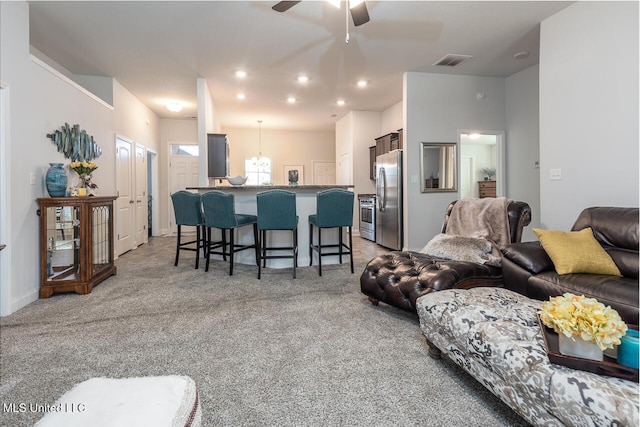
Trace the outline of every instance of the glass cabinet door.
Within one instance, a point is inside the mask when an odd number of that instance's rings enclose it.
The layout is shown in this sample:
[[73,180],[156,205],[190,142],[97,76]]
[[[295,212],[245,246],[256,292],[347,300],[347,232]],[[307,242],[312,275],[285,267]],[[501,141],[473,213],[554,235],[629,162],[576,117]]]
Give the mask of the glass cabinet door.
[[92,241],[92,264],[93,272],[96,272],[105,267],[109,267],[113,263],[112,254],[112,248],[110,230],[110,225],[111,205],[92,206]]
[[46,277],[47,281],[58,280],[73,280],[81,278],[80,245],[80,206],[53,206],[46,208],[46,237],[47,241],[46,245]]

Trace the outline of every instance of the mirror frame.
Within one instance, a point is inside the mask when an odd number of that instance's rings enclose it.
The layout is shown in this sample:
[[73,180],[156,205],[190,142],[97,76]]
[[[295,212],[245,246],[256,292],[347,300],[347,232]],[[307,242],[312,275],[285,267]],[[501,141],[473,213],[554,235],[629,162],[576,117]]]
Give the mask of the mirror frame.
[[[420,159],[420,181],[421,193],[451,192],[458,192],[458,158],[457,160],[458,152],[457,143],[443,143],[421,142]],[[437,188],[427,187],[426,180],[432,178],[429,173],[429,177],[425,172],[424,155],[424,150],[429,147],[447,148],[451,147],[454,149],[453,154],[453,185],[447,188]],[[443,171],[439,171],[440,174]]]

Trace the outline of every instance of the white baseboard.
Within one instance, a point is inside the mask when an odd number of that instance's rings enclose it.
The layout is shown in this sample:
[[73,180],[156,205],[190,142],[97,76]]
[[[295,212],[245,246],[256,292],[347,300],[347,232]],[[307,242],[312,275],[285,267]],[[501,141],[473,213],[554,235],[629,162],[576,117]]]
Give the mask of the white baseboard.
[[20,309],[33,302],[39,300],[39,286],[38,288],[12,301],[10,305],[10,313],[14,313]]

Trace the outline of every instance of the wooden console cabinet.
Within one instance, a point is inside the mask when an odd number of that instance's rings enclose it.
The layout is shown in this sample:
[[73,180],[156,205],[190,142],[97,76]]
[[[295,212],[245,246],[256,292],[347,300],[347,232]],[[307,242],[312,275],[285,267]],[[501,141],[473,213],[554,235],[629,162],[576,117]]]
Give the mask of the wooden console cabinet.
[[113,225],[113,203],[115,196],[107,197],[77,197],[39,198],[40,234],[40,273],[41,279],[40,298],[49,298],[53,293],[64,292],[75,292],[79,294],[88,294],[94,286],[117,272],[114,263]]

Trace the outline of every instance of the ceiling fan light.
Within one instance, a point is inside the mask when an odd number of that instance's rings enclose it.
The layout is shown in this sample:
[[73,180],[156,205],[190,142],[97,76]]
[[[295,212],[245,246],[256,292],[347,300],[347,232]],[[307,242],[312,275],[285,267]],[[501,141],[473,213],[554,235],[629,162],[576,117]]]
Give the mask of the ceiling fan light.
[[171,102],[166,105],[166,107],[167,109],[172,112],[179,112],[183,110],[183,105],[177,102]]

